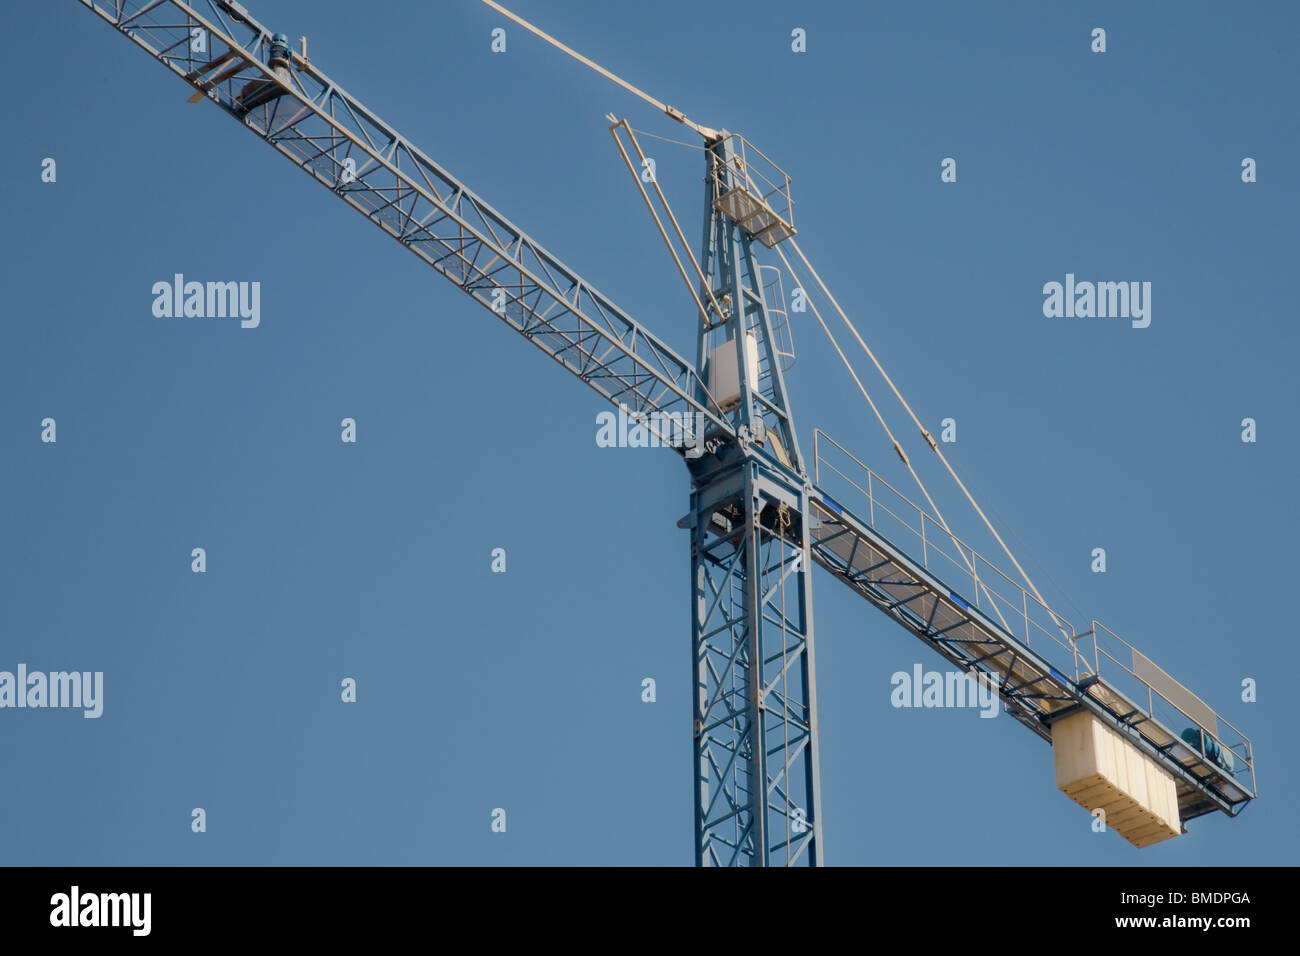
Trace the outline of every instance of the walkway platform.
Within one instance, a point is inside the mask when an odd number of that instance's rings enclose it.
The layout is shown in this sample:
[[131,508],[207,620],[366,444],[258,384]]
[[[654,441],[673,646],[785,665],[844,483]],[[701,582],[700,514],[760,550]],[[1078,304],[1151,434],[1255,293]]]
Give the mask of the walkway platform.
[[997,681],[1006,711],[1049,743],[1054,722],[1086,710],[1174,777],[1178,814],[1181,822],[1218,810],[1234,817],[1257,794],[1252,743],[1193,694],[1116,634],[1095,622],[1082,634],[1069,622],[1026,591],[832,440],[818,430],[815,434],[816,474],[810,533],[813,560],[962,670]]

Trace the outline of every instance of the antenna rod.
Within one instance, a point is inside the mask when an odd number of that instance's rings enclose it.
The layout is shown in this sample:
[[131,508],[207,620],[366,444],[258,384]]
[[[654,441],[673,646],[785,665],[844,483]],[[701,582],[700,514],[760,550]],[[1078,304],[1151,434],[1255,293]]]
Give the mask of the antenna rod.
[[718,137],[718,131],[695,123],[687,118],[681,111],[662,102],[629,83],[502,6],[493,0],[482,0],[483,3],[590,68],[596,72],[604,76],[672,118],[684,124],[709,141]]

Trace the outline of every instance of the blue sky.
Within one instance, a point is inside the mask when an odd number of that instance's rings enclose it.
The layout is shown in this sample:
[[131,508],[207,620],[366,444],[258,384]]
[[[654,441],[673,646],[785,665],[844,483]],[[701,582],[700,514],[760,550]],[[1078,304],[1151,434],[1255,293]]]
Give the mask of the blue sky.
[[[688,864],[691,860],[688,541],[674,523],[689,507],[686,471],[670,451],[596,447],[598,397],[227,118],[72,0],[12,9],[0,69],[8,129],[3,153],[5,318],[0,346],[0,669],[104,671],[104,714],[0,709],[0,862],[14,864]],[[1075,622],[1096,616],[1187,685],[1255,741],[1261,797],[1238,818],[1202,817],[1182,837],[1143,851],[1090,830],[1088,814],[1055,789],[1050,747],[1008,717],[890,707],[891,673],[943,663],[886,618],[820,572],[814,581],[825,849],[828,864],[1293,864],[1297,646],[1288,629],[1296,566],[1296,245],[1295,10],[1288,4],[867,4],[755,2],[705,16],[684,0],[644,5],[515,0],[517,11],[702,123],[742,132],[791,174],[801,244],[928,426],[955,417],[959,441],[945,449],[1045,592]],[[266,25],[309,40],[312,61],[683,354],[694,356],[692,308],[610,140],[604,114],[680,139],[684,130],[475,2],[354,4],[335,0],[256,0],[246,5]],[[786,377],[806,450],[819,426],[905,491],[905,472],[810,315],[794,316],[798,362]],[[262,283],[261,326],[154,318],[152,285],[174,275]],[[1152,282],[1152,324],[1044,317],[1042,285],[1065,278]],[[659,177],[691,237],[698,229],[700,162],[696,151],[653,141]],[[887,404],[955,528],[991,558],[996,550]],[[506,25],[508,52],[490,52],[490,30]],[[1107,53],[1089,52],[1092,28],[1107,29]],[[57,159],[57,183],[40,182],[41,158]],[[958,182],[940,183],[942,158],[957,159]],[[208,572],[190,573],[193,547],[207,549]],[[342,418],[357,420],[357,444],[339,441]],[[1241,182],[1242,157],[1258,161],[1258,183]],[[57,444],[39,441],[43,418],[57,419]],[[507,549],[508,573],[489,572],[495,547]],[[1240,441],[1242,418],[1257,419],[1258,442]],[[357,703],[340,702],[342,678],[357,680]],[[1094,547],[1107,549],[1107,573],[1089,571]],[[207,833],[190,832],[193,807],[206,809]],[[1258,680],[1258,702],[1239,700],[1245,677]],[[790,52],[793,28],[807,30],[807,53]],[[507,809],[507,833],[489,831],[495,807]],[[641,702],[642,678],[657,680],[657,702]]]

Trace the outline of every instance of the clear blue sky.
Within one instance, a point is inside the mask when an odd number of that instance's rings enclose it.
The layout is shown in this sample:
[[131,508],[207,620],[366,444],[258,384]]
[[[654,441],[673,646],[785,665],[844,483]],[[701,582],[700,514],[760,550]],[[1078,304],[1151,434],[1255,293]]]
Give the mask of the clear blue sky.
[[[0,373],[0,669],[104,671],[104,713],[0,710],[0,864],[687,864],[691,862],[688,552],[686,471],[671,452],[596,447],[597,396],[207,103],[73,0],[10,9],[0,73],[5,119]],[[1297,860],[1295,638],[1297,415],[1295,9],[1291,4],[862,4],[760,0],[713,10],[682,0],[653,5],[514,0],[519,12],[701,122],[743,132],[792,174],[801,243],[930,427],[958,420],[951,457],[1005,526],[1028,569],[1074,619],[1101,618],[1254,738],[1262,797],[1239,818],[1203,817],[1183,837],[1144,851],[1089,829],[1089,816],[1054,788],[1051,748],[1008,717],[891,708],[891,673],[943,662],[820,571],[814,581],[826,862],[833,864],[1280,864]],[[490,31],[505,21],[478,3],[248,0],[260,21],[309,42],[317,64],[682,353],[694,356],[692,309],[606,131],[605,112],[673,137],[683,130],[515,27],[503,56],[489,52]],[[802,432],[821,426],[902,488],[905,475],[811,316],[795,316],[799,361],[787,378]],[[195,279],[261,281],[261,326],[154,318],[151,285],[178,272]],[[1043,284],[1065,277],[1153,282],[1152,326],[1043,317]],[[698,153],[655,142],[659,175],[693,237],[700,205]],[[946,489],[942,501],[958,528],[990,555],[973,515]],[[341,418],[358,421],[358,444],[339,442]],[[1089,572],[1092,548],[1107,549],[1108,573]],[[339,701],[342,678],[358,680],[358,703]],[[942,158],[957,159],[958,183],[940,183]],[[492,548],[507,549],[508,573],[490,573]],[[193,547],[207,549],[208,573],[190,573]],[[41,158],[57,159],[57,183],[40,182]],[[39,441],[44,417],[57,419],[57,445]],[[1107,29],[1108,53],[1088,51],[1096,26]],[[494,807],[508,810],[506,834],[489,832]],[[1258,680],[1258,703],[1240,702],[1244,677]],[[1245,156],[1258,160],[1258,183],[1240,182]],[[640,701],[641,678],[657,680],[657,703]],[[1246,416],[1258,420],[1258,443],[1239,440]],[[190,832],[193,807],[207,810],[207,833]],[[793,28],[807,30],[807,53],[790,52]]]

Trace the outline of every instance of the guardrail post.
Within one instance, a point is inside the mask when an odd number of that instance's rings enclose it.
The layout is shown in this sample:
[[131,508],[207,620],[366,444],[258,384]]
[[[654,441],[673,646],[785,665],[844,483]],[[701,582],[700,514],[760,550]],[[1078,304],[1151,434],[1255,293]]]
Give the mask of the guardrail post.
[[867,470],[868,480],[869,521],[870,526],[874,528],[874,504],[873,481],[873,474],[869,469]]
[[[971,557],[970,563],[972,572],[973,586],[976,602],[976,607],[980,609],[980,588],[978,576],[978,565],[976,556],[973,548],[970,549]],[[957,546],[960,547],[959,541]]]
[[1027,608],[1027,593],[1022,587],[1022,609],[1025,625],[1025,634],[1026,646],[1029,646],[1029,626]]

